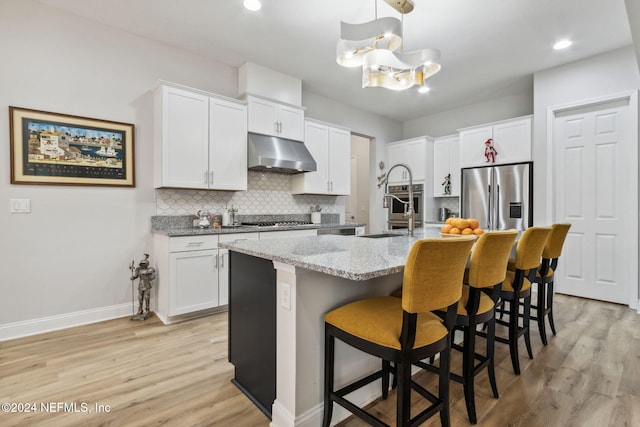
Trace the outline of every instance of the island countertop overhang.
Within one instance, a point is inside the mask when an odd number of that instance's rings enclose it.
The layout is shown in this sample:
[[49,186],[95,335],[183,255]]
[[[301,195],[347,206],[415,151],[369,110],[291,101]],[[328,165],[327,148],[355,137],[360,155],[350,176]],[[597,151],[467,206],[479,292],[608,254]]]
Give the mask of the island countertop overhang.
[[386,276],[403,271],[410,248],[417,240],[440,236],[438,228],[422,228],[415,231],[413,236],[409,236],[398,230],[398,236],[374,239],[360,236],[343,236],[329,235],[276,239],[263,241],[257,240],[249,240],[220,243],[219,246],[230,250],[334,276],[356,281],[363,281]]

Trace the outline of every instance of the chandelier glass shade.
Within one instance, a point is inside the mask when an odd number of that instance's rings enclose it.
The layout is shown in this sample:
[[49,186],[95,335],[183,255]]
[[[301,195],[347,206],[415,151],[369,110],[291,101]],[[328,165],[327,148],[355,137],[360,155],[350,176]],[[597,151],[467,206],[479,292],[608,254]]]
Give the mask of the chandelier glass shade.
[[377,49],[383,49],[393,51],[399,48],[402,43],[402,22],[396,18],[390,17],[386,17],[360,24],[352,24],[341,22],[341,38],[338,43],[337,48],[337,63],[345,67],[359,67],[363,65],[364,55]]
[[393,90],[403,90],[408,89],[416,85],[421,86],[425,84],[427,79],[438,72],[441,67],[439,63],[440,53],[437,49],[424,49],[409,53],[397,53],[384,49],[376,49],[364,55],[363,66],[362,87],[382,87]]
[[[421,86],[426,85],[426,80],[440,70],[440,53],[438,49],[429,48],[407,53],[396,51],[402,48],[402,21],[389,16],[360,24],[352,24],[341,22],[341,37],[337,45],[337,64],[346,67],[362,67],[362,87],[381,87],[393,90],[406,90],[416,85]],[[407,10],[401,9],[403,15]]]

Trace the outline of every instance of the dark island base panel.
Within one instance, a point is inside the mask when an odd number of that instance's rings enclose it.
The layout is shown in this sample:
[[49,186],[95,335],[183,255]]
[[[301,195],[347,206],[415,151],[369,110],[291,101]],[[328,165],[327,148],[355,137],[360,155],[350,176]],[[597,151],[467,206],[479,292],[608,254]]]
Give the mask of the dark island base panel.
[[263,412],[270,418],[272,407],[276,394],[276,272],[270,260],[230,251],[229,278],[229,361],[236,367],[233,382]]

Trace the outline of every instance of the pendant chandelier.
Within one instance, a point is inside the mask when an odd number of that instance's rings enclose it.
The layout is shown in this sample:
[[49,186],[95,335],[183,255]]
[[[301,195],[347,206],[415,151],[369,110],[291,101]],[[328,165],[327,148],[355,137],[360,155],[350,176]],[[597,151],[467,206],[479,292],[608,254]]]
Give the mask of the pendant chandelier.
[[[346,67],[362,67],[362,87],[381,87],[393,90],[405,90],[417,85],[426,89],[426,80],[440,70],[440,50],[429,48],[407,53],[402,52],[403,40],[403,20],[391,17],[377,18],[377,0],[376,1],[375,20],[360,24],[352,24],[341,22],[341,37],[337,46],[337,61],[339,65]],[[414,6],[411,0],[385,0],[385,2],[401,13],[402,19],[406,13],[412,12]]]

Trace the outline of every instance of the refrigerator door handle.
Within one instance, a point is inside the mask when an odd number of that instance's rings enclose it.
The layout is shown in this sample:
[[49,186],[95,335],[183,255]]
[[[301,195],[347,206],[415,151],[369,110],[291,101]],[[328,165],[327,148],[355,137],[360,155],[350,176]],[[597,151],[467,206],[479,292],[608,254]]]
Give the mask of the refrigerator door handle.
[[500,221],[500,205],[501,207],[500,200],[500,185],[496,183],[495,204],[495,214],[494,221],[496,225],[496,229],[500,229],[501,226]]
[[491,198],[492,194],[491,190],[491,186],[489,183],[487,190],[488,197],[487,198],[487,210],[486,208],[487,216],[487,230],[492,230],[492,219]]

